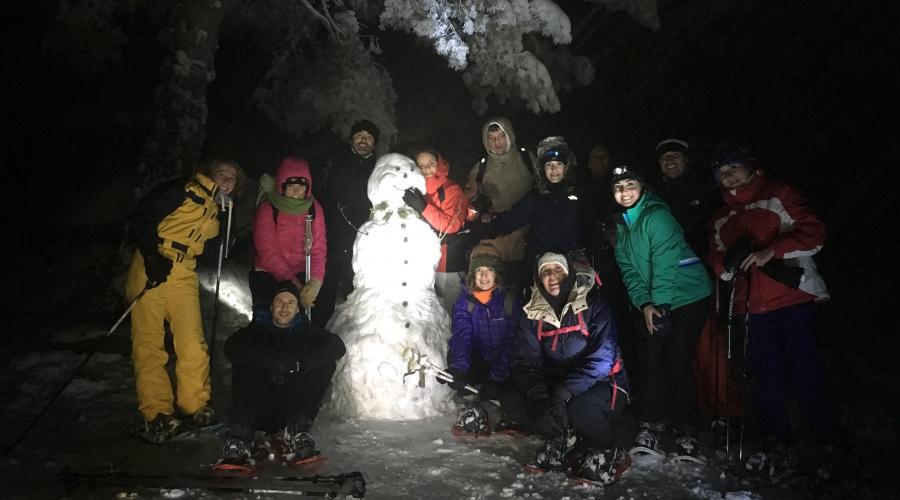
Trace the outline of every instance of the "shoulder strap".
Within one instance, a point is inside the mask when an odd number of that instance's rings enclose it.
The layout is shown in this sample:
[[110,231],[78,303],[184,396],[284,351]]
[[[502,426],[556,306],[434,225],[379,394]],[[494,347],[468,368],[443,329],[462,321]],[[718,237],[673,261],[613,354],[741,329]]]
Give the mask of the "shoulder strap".
[[437,190],[437,195],[440,202],[443,203],[445,200],[445,191],[443,186],[439,186]]
[[512,290],[508,290],[504,299],[504,309],[506,314],[508,318],[512,317],[513,306],[514,300],[514,294]]
[[474,310],[475,305],[473,301],[469,300],[467,300],[467,309],[469,314],[471,314]]
[[483,177],[484,179],[487,163],[487,157],[483,157],[480,161],[479,165],[479,169],[475,179],[477,186],[478,193],[482,191]]

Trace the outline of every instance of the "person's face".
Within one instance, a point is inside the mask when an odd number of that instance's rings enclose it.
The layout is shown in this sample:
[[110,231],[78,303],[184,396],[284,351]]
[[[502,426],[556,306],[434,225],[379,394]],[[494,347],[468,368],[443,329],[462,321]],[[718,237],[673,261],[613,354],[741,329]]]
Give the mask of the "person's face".
[[677,178],[684,174],[686,168],[687,160],[686,156],[682,152],[670,151],[659,156],[658,161],[661,172],[667,178]]
[[589,161],[589,170],[594,178],[601,178],[605,177],[609,169],[609,163],[610,159],[608,149],[602,146],[596,146],[591,151]]
[[220,192],[226,195],[230,195],[236,186],[237,178],[237,170],[232,164],[222,163],[213,168],[212,179],[216,184]]
[[556,297],[560,295],[560,284],[565,279],[566,275],[564,268],[558,264],[550,264],[542,268],[540,272],[540,279],[543,286],[549,295]]
[[614,184],[613,189],[613,194],[616,202],[621,206],[625,208],[631,208],[637,201],[640,197],[642,189],[641,184],[637,181],[633,179],[625,179]]
[[291,322],[299,311],[299,305],[295,296],[288,292],[280,292],[273,300],[271,308],[274,324],[279,327],[285,327],[289,326]]
[[285,186],[284,196],[290,198],[301,199],[305,197],[307,189],[306,185],[296,183],[292,183]]
[[437,158],[431,153],[424,152],[418,154],[416,158],[416,163],[423,175],[427,178],[431,177],[435,174],[437,167]]
[[487,141],[490,152],[494,154],[505,154],[509,148],[509,143],[507,134],[501,129],[494,131],[487,131]]
[[566,164],[552,159],[544,164],[544,171],[546,176],[550,183],[555,184],[561,182],[565,174],[566,168]]
[[728,189],[735,189],[749,183],[752,177],[752,173],[746,166],[739,164],[728,164],[719,168],[720,181],[723,186]]
[[475,272],[475,280],[474,278],[475,285],[478,290],[485,291],[492,289],[496,283],[496,273],[492,268],[483,266],[477,268]]
[[369,131],[362,130],[352,135],[351,142],[352,148],[357,155],[365,156],[373,152],[375,144],[374,136]]

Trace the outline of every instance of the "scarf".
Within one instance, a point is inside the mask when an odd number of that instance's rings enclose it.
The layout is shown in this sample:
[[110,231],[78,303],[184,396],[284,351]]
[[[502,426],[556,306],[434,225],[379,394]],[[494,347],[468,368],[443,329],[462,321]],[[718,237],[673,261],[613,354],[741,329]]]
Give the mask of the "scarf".
[[491,289],[483,291],[477,289],[472,292],[472,296],[482,304],[487,304],[490,300],[494,290],[497,288],[493,286]]

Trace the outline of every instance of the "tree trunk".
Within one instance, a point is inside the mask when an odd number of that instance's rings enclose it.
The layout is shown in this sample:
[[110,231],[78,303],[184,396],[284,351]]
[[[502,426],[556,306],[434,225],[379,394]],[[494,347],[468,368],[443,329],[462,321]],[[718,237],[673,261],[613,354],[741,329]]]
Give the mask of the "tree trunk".
[[225,12],[227,0],[177,0],[172,7],[170,25],[160,30],[160,42],[171,50],[161,64],[161,77],[154,98],[156,110],[152,131],[142,147],[139,160],[136,196],[140,197],[161,181],[185,175],[197,165],[204,138],[207,115],[207,88],[215,77],[214,61],[218,43],[219,28]]

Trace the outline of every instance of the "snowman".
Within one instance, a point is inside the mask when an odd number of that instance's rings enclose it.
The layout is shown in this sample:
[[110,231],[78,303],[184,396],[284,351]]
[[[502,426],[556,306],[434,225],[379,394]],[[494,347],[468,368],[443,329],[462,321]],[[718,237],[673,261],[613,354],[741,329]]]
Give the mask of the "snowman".
[[433,417],[451,409],[451,391],[432,377],[404,377],[408,367],[403,356],[413,350],[424,358],[443,366],[450,333],[449,318],[434,290],[435,269],[440,256],[439,240],[429,224],[401,200],[405,189],[414,187],[425,193],[425,179],[412,160],[400,154],[389,154],[379,158],[368,182],[367,193],[373,205],[371,218],[360,227],[354,246],[352,265],[355,273],[354,290],[336,310],[326,328],[343,338],[348,351],[339,364],[334,378],[331,408],[337,415],[382,420],[412,420]]

